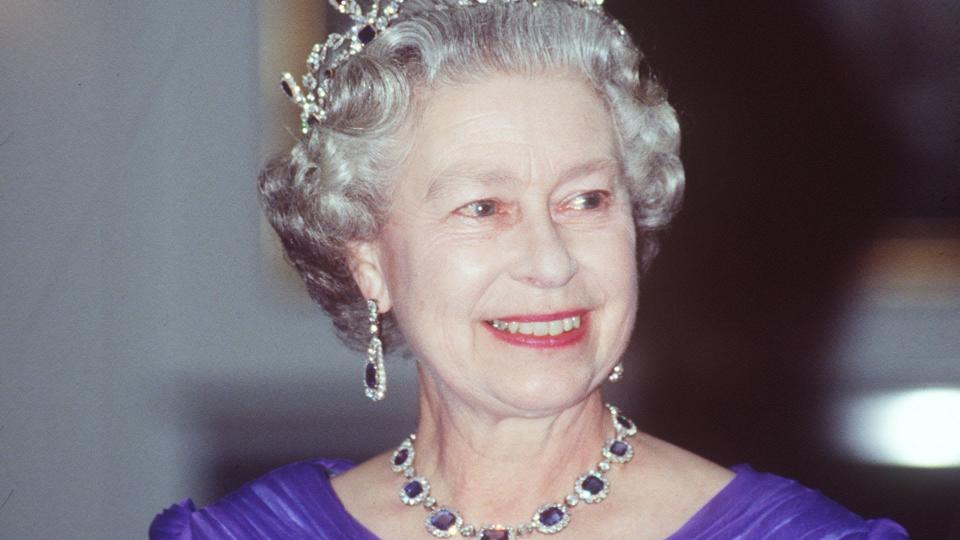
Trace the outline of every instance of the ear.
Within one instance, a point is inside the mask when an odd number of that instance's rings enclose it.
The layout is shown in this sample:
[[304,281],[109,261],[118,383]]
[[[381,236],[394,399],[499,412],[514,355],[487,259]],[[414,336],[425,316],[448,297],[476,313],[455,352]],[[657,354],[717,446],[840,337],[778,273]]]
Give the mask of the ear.
[[365,299],[372,299],[377,301],[381,313],[386,313],[391,309],[392,304],[384,273],[379,249],[377,243],[372,241],[365,241],[361,242],[354,242],[348,245],[348,265],[354,279]]

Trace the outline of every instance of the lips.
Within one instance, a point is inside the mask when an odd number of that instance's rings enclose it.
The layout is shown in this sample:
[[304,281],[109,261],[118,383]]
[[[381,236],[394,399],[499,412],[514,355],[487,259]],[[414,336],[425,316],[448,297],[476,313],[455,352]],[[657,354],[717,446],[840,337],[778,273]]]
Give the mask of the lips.
[[485,326],[500,340],[519,346],[538,348],[554,348],[572,345],[579,341],[586,335],[587,325],[587,312],[582,311],[548,314],[528,315],[504,317],[487,321]]
[[581,327],[582,320],[579,315],[544,321],[530,321],[508,320],[496,319],[488,323],[494,328],[500,331],[531,336],[557,336]]

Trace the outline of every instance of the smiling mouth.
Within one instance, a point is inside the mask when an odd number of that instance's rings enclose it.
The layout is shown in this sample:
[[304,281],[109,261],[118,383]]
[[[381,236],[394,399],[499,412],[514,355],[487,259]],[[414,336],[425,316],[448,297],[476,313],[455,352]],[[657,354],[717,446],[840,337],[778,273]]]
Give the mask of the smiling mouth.
[[529,348],[544,349],[554,349],[572,346],[580,342],[586,337],[589,318],[589,312],[582,311],[560,313],[545,315],[536,315],[514,316],[485,321],[485,325],[495,338],[512,345]]
[[495,319],[487,322],[491,327],[501,332],[526,336],[542,337],[547,336],[555,337],[581,328],[582,320],[580,315],[560,318],[547,321],[529,321],[507,320]]

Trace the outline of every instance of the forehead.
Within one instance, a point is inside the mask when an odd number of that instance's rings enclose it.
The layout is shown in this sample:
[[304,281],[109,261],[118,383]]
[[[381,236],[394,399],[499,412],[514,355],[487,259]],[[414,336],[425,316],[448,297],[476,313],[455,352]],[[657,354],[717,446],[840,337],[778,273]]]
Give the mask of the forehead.
[[545,178],[590,162],[614,160],[617,154],[611,118],[606,106],[587,81],[575,77],[545,75],[533,77],[517,75],[498,75],[476,83],[442,87],[423,96],[421,113],[412,129],[413,143],[401,177],[402,182],[427,185],[435,178],[449,171],[487,170],[503,176]]

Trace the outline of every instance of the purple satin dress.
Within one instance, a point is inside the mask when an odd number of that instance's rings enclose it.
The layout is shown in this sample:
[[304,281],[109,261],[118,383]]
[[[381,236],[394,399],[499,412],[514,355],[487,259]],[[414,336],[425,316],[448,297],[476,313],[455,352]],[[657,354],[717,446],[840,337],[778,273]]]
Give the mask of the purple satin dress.
[[[350,469],[354,465],[344,460],[317,459],[295,463],[279,468],[253,481],[209,507],[197,511],[189,498],[168,508],[155,518],[148,531],[150,540],[254,540],[269,539],[300,540],[377,540],[375,536],[348,513],[332,489],[329,478]],[[908,536],[902,527],[887,519],[865,520],[815,491],[778,476],[756,472],[746,464],[732,468],[736,475],[733,480],[667,540],[842,539],[904,539]]]

